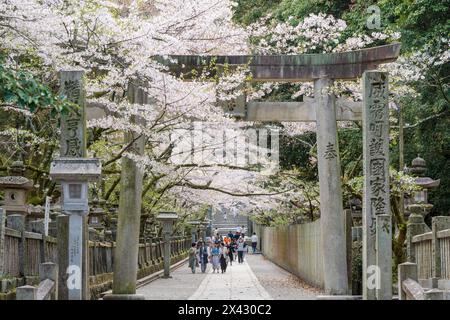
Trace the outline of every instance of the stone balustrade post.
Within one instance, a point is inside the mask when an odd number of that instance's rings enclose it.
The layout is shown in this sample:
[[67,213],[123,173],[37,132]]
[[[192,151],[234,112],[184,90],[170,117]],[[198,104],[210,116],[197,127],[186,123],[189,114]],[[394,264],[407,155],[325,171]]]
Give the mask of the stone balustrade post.
[[153,238],[149,238],[149,248],[150,246],[149,253],[149,263],[150,265],[154,265],[154,251]]
[[444,290],[434,289],[430,289],[432,290],[425,291],[424,294],[424,300],[446,300],[446,293]]
[[416,263],[408,262],[397,265],[398,266],[398,294],[399,300],[407,300],[406,292],[403,289],[402,283],[407,279],[411,279],[417,282],[418,280],[418,268]]
[[5,237],[6,217],[6,213],[5,213],[3,208],[0,208],[0,277],[6,274],[5,255]]
[[36,287],[28,285],[26,285],[24,286],[18,287],[16,290],[16,300],[37,300],[37,291],[38,289]]
[[425,233],[430,231],[428,227],[425,223],[422,215],[412,213],[414,214],[409,215],[407,226],[406,243],[407,241],[407,260],[410,262],[416,262],[414,246],[412,242],[413,237],[417,235]]
[[64,300],[68,300],[68,288],[67,283],[68,275],[66,272],[68,267],[69,255],[68,249],[69,237],[69,215],[60,215],[56,217],[57,229],[57,248],[58,256],[57,254],[58,272],[58,293],[59,299]]
[[158,263],[162,263],[163,261],[163,242],[160,238],[157,243],[158,255]]
[[56,263],[50,262],[44,262],[46,263],[41,263],[39,266],[39,273],[40,281],[42,281],[46,279],[52,280],[54,283],[54,291],[51,298],[53,300],[58,300],[58,266]]
[[152,265],[152,261],[151,254],[152,244],[151,239],[146,237],[146,258],[147,266],[151,266]]
[[392,300],[392,256],[391,252],[392,242],[392,235],[391,216],[389,215],[380,214],[376,216],[376,262],[379,269],[379,287],[376,291],[376,296],[377,300]]

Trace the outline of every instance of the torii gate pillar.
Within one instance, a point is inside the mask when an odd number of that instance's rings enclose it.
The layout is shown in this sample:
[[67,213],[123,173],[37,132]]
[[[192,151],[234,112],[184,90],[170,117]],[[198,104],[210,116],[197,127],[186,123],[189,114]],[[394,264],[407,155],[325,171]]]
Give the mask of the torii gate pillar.
[[331,295],[348,295],[347,263],[346,258],[346,241],[343,220],[343,211],[339,148],[337,136],[337,128],[335,104],[335,95],[329,90],[334,80],[327,78],[322,78],[314,81],[315,98],[316,104],[317,140],[318,169],[319,174],[321,225],[321,236],[324,272],[324,287],[326,294]]

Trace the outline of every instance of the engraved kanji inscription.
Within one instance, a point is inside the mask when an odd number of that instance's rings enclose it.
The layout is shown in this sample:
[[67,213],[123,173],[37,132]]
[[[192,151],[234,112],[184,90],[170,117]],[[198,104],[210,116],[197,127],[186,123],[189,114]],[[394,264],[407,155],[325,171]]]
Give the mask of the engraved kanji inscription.
[[333,146],[335,145],[330,142],[329,142],[326,147],[326,149],[324,153],[324,158],[330,160],[328,159],[333,159],[337,157],[337,153],[335,147]]

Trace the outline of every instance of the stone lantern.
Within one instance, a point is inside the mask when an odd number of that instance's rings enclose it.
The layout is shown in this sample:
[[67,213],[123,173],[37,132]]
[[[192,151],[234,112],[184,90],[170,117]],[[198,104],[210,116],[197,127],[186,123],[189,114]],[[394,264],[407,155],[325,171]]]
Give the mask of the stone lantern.
[[104,230],[104,226],[103,224],[105,216],[105,212],[102,206],[105,202],[104,200],[96,200],[96,199],[91,202],[91,204],[89,212],[89,221],[88,219],[89,226],[97,230]]
[[28,215],[29,209],[26,203],[27,198],[27,194],[33,187],[33,181],[30,180],[23,176],[25,169],[21,160],[13,163],[11,167],[9,172],[10,176],[0,177],[0,190],[4,190],[5,195],[3,207],[7,215],[14,214]]
[[351,214],[352,220],[355,226],[361,226],[362,224],[362,201],[358,198],[354,197],[348,201],[348,206],[351,212]]
[[204,240],[202,241],[206,241],[206,236],[207,238],[206,232],[210,224],[210,221],[206,220],[204,221],[202,221],[200,226],[201,234],[201,238]]
[[171,245],[170,247],[171,234],[173,230],[173,226],[174,222],[178,219],[178,215],[174,212],[160,212],[156,219],[162,223],[163,231],[164,253],[164,278],[170,278],[170,265]]
[[190,225],[191,235],[192,239],[191,242],[194,243],[198,241],[200,237],[198,237],[198,231],[200,223],[199,221],[195,220],[193,221],[189,221],[188,224]]
[[430,189],[437,188],[440,184],[440,180],[434,180],[429,177],[425,177],[426,168],[426,164],[425,160],[418,155],[418,157],[412,160],[411,166],[407,171],[414,176],[416,176],[415,183],[422,189],[413,193],[413,198],[409,199],[407,206],[408,211],[412,214],[419,214],[424,218],[432,209],[433,205],[428,203],[428,190]]
[[43,219],[44,217],[44,207],[40,205],[35,205],[37,206],[29,206],[28,209],[28,217],[26,217],[30,220],[36,220]]
[[407,253],[408,261],[415,261],[414,247],[412,244],[412,239],[414,235],[425,233],[430,231],[430,228],[425,224],[424,219],[429,213],[434,206],[428,202],[428,190],[439,186],[441,180],[434,180],[429,177],[425,177],[426,163],[424,159],[419,156],[413,160],[411,166],[407,171],[409,173],[416,176],[415,183],[422,188],[421,190],[414,192],[413,197],[408,200],[406,208],[409,215],[407,233]]
[[88,201],[88,183],[91,181],[97,181],[101,175],[101,164],[99,159],[83,158],[59,158],[52,161],[50,168],[50,178],[55,181],[60,183],[62,188],[62,196],[61,203],[62,213],[69,215],[68,266],[66,272],[72,276],[73,282],[68,288],[68,296],[69,300],[82,300],[82,279],[87,271],[85,266],[83,269],[82,258],[82,251],[89,249],[82,245],[86,240],[83,234],[84,219],[88,214],[89,210]]

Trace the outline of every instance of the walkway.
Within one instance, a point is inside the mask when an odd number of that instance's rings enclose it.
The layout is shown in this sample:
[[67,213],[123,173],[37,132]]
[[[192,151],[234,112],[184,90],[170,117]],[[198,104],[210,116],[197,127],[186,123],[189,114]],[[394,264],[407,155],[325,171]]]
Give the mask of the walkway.
[[226,273],[213,273],[209,265],[207,272],[203,275],[198,268],[197,273],[192,274],[186,264],[171,273],[172,279],[158,279],[138,289],[137,293],[145,295],[148,300],[226,300],[258,300],[281,299],[315,299],[321,292],[301,282],[297,278],[260,255],[247,254],[243,264],[234,263],[228,267]]

